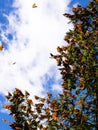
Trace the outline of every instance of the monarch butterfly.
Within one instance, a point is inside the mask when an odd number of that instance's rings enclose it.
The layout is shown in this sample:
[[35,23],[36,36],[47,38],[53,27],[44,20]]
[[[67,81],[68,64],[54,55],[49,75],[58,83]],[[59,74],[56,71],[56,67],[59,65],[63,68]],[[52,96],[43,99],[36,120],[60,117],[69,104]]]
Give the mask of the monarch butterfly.
[[39,98],[39,97],[35,95],[35,99],[38,100]]
[[28,96],[30,95],[28,91],[25,91],[25,95]]
[[46,113],[50,113],[50,109],[48,108],[44,111],[46,111]]
[[13,62],[13,65],[17,63],[15,62]]
[[47,94],[48,98],[51,98],[52,94],[48,93]]
[[21,128],[17,127],[15,127],[15,130],[21,130]]
[[4,47],[2,43],[0,46],[0,51],[2,51]]
[[1,120],[5,123],[9,122],[7,121],[9,120],[3,119]]
[[45,101],[45,98],[40,98],[40,101],[43,102]]
[[32,6],[32,8],[37,8],[37,6],[35,2]]
[[6,104],[2,107],[8,109],[9,109],[9,105],[7,104]]
[[31,99],[27,99],[27,103],[33,105],[33,101]]
[[60,121],[59,120],[57,113],[53,113],[55,114],[52,114],[52,118],[56,121]]

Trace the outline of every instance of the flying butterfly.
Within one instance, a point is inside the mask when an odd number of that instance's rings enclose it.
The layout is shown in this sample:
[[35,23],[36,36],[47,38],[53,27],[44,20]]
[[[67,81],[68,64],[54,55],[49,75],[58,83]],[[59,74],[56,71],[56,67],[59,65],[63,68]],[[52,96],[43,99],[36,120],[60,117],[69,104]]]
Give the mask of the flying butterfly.
[[9,120],[3,119],[1,120],[5,123],[9,122],[7,121]]
[[4,47],[3,44],[0,44],[0,51],[2,51]]
[[15,62],[11,63],[14,65],[17,63]]
[[37,8],[37,7],[36,3],[33,3],[32,8]]

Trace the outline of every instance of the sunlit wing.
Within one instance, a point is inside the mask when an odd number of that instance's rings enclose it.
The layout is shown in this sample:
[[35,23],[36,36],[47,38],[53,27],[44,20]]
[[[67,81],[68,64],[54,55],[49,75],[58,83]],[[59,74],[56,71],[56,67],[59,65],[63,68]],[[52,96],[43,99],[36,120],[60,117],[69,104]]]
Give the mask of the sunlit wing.
[[0,46],[0,51],[2,51],[4,47],[2,43]]
[[32,6],[32,8],[37,8],[37,6],[35,2]]

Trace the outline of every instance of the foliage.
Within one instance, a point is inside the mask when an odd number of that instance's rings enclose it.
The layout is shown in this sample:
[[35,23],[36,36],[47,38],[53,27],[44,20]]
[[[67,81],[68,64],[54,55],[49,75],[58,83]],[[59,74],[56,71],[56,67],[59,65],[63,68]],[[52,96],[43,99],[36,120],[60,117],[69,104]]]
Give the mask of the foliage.
[[61,95],[60,93],[56,99],[53,98],[52,94],[48,93],[46,98],[42,98],[37,96],[34,96],[38,103],[33,103],[33,101],[29,99],[29,93],[26,91],[24,95],[20,90],[16,88],[14,92],[12,94],[10,93],[6,96],[10,104],[5,104],[5,106],[4,107],[11,111],[10,112],[10,113],[14,118],[16,120],[9,125],[15,130],[33,130],[38,128],[41,130],[93,130],[97,130],[98,128],[98,35],[98,1],[96,0],[92,0],[86,8],[81,7],[79,4],[77,8],[72,8],[73,13],[71,14],[65,14],[63,15],[69,18],[71,23],[73,23],[74,29],[69,31],[65,36],[65,40],[68,44],[67,46],[57,47],[58,54],[56,55],[51,54],[52,57],[56,60],[59,67],[60,72],[62,76],[62,83],[61,87],[63,88],[63,91]]

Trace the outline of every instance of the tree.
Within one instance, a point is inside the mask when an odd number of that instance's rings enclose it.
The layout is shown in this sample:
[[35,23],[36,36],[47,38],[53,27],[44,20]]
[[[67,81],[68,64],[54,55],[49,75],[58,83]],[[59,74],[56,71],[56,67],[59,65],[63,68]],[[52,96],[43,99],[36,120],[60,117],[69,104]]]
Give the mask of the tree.
[[54,98],[52,94],[48,93],[46,98],[42,98],[37,96],[34,96],[38,103],[33,103],[33,102],[29,97],[29,93],[26,91],[24,95],[17,87],[13,93],[9,93],[6,97],[10,103],[11,104],[5,104],[4,108],[10,109],[10,113],[14,118],[16,120],[9,125],[15,130],[31,130],[39,128],[39,129],[44,130],[98,130],[98,35],[98,0],[94,0],[89,2],[88,7],[84,8],[79,5],[75,8],[73,7],[72,9],[73,13],[71,14],[65,14],[63,15],[69,18],[71,23],[73,23],[74,29],[69,31],[65,36],[65,40],[68,44],[67,46],[57,47],[58,54],[56,55],[51,54],[51,55],[57,62],[60,72],[62,76],[62,82],[61,86],[63,90],[62,94],[57,95],[57,98]]

